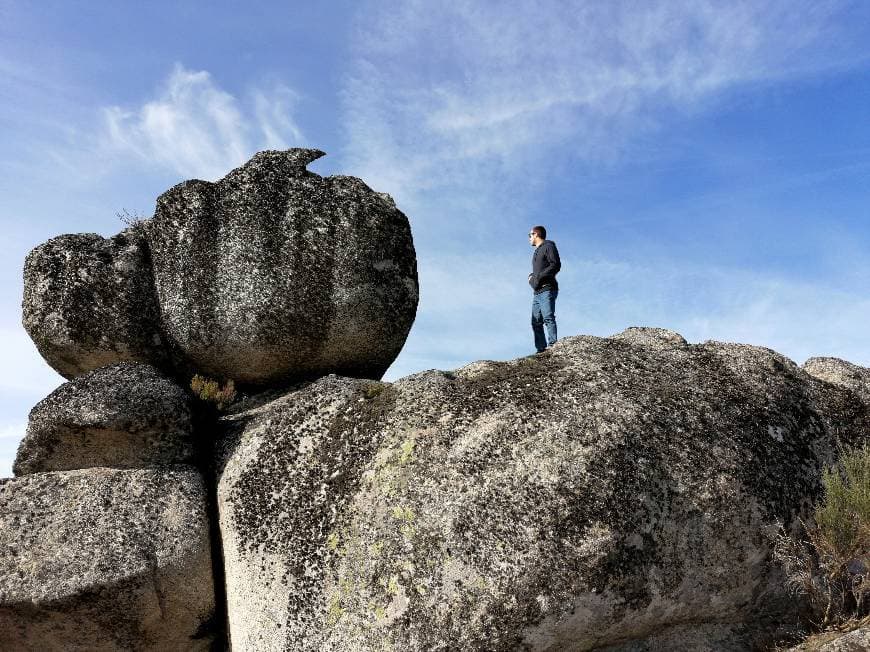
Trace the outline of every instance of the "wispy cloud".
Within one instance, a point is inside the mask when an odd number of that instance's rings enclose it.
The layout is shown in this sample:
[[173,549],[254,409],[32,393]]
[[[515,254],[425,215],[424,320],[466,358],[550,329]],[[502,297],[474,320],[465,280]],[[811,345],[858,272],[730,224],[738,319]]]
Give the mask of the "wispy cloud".
[[436,5],[422,2],[376,3],[362,14],[355,46],[358,63],[347,79],[344,100],[348,137],[347,166],[411,203],[414,192],[440,186],[481,188],[481,181],[496,183],[510,174],[521,175],[559,150],[564,157],[596,163],[617,161],[633,136],[654,127],[667,111],[696,111],[720,94],[741,85],[811,73],[825,67],[844,65],[855,57],[835,20],[846,5],[841,2],[754,2],[670,1],[654,2],[565,2],[559,3],[515,2],[507,12],[498,3],[460,2]]
[[[683,118],[716,110],[744,92],[867,63],[856,16],[868,14],[858,3],[814,0],[721,3],[710,0],[655,0],[648,2],[514,2],[508,12],[496,3],[461,1],[444,4],[371,2],[361,13],[353,43],[354,64],[344,83],[343,107],[347,136],[342,165],[378,189],[391,193],[411,218],[420,260],[421,301],[416,325],[390,377],[410,371],[417,364],[450,366],[480,358],[509,358],[531,350],[528,292],[524,285],[528,257],[499,255],[516,248],[517,223],[536,219],[538,203],[551,189],[552,175],[567,171],[577,184],[603,166],[612,171],[636,155],[639,139],[681,148],[668,138],[651,138]],[[673,249],[669,260],[644,261],[644,251],[633,249],[622,258],[573,259],[560,275],[565,289],[556,308],[562,334],[611,334],[631,325],[656,325],[678,329],[693,342],[711,338],[766,344],[798,359],[817,354],[839,355],[867,363],[861,326],[870,315],[870,304],[859,295],[778,275],[769,270],[703,265]],[[696,193],[690,199],[693,212],[705,208]],[[804,314],[835,316],[828,320],[800,320]],[[632,219],[656,219],[650,213]]]
[[245,161],[258,150],[269,148],[285,148],[302,143],[303,137],[293,115],[298,96],[285,86],[277,85],[269,89],[254,89],[243,100],[220,88],[208,72],[189,70],[177,64],[155,97],[134,108],[115,106],[104,108],[106,145],[111,150],[136,155],[149,164],[169,169],[183,176],[216,179]]

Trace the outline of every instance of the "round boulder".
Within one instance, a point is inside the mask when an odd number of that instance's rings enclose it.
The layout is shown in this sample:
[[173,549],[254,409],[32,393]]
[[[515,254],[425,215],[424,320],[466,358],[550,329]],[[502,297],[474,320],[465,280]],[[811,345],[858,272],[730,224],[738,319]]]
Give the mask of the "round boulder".
[[120,363],[95,370],[62,385],[35,406],[30,413],[27,434],[20,444],[13,468],[17,476],[46,471],[59,471],[96,467],[135,468],[166,465],[190,461],[194,455],[191,410],[187,396],[182,388],[150,366],[142,363]]
[[306,170],[306,165],[324,154],[317,150],[263,151],[216,183],[194,180],[179,184],[159,197],[154,218],[146,225],[163,328],[180,368],[253,385],[333,373],[357,377],[380,378],[401,350],[414,319],[418,298],[416,259],[408,220],[387,195],[375,192],[359,179],[345,176],[322,177]]
[[161,365],[166,359],[159,331],[157,306],[145,242],[140,227],[134,227],[107,239],[95,234],[73,234],[56,237],[35,248],[27,257],[24,272],[23,324],[43,358],[61,375],[69,379],[96,368],[121,361],[141,361]]

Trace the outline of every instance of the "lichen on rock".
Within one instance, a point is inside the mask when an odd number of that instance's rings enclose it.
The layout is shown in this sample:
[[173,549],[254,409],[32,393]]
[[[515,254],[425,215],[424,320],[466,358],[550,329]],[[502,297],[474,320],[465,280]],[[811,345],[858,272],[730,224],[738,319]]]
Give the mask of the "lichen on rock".
[[130,228],[111,238],[103,238],[96,234],[59,235],[36,248],[27,256],[24,271],[23,324],[44,359],[62,375],[69,379],[102,366],[122,361],[140,361],[165,367],[167,358],[158,323],[158,308],[152,280],[147,246],[141,225]]
[[368,188],[360,179],[347,176],[321,177],[304,169],[307,164],[324,154],[318,150],[263,151],[216,183],[189,180],[159,196],[155,216],[147,226],[164,331],[180,366],[243,383],[266,385],[293,378],[308,378],[333,373],[357,377],[380,378],[399,352],[414,319],[418,297],[416,259],[408,221],[389,198]]
[[157,470],[116,470],[104,468],[28,475],[22,478],[0,480],[0,650],[209,650],[215,633],[212,620],[215,608],[205,489],[201,476],[190,466]]
[[143,363],[125,362],[98,368],[60,386],[31,410],[26,436],[20,443],[13,469],[17,476],[38,472],[70,470],[94,467],[141,468],[191,462],[195,455],[192,415],[188,396],[177,384],[149,365]]

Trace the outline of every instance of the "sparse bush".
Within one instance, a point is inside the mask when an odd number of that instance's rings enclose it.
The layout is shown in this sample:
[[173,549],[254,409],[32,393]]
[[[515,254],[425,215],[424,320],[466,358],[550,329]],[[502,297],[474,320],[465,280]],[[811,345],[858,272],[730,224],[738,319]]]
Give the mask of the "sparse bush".
[[214,404],[218,410],[222,410],[236,399],[236,393],[233,379],[227,380],[222,387],[218,381],[196,374],[191,380],[190,385],[191,389],[198,398],[208,403]]
[[139,224],[148,219],[146,216],[142,215],[137,211],[130,212],[125,208],[120,211],[116,212],[116,216],[126,225],[131,227]]
[[870,613],[870,448],[866,447],[844,455],[840,468],[826,470],[823,475],[824,497],[816,506],[810,523],[801,522],[803,532],[793,535],[782,532],[775,537],[774,558],[782,564],[790,587],[794,592],[806,596],[811,611],[809,619],[812,626],[822,629],[838,627],[866,616]]

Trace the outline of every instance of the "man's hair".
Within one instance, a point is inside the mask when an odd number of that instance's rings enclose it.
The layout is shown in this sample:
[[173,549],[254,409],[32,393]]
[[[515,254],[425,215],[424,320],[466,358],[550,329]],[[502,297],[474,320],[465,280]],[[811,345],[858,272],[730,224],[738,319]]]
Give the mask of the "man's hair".
[[531,232],[537,233],[540,238],[542,239],[546,239],[546,231],[545,227],[541,226],[534,226],[531,228]]

